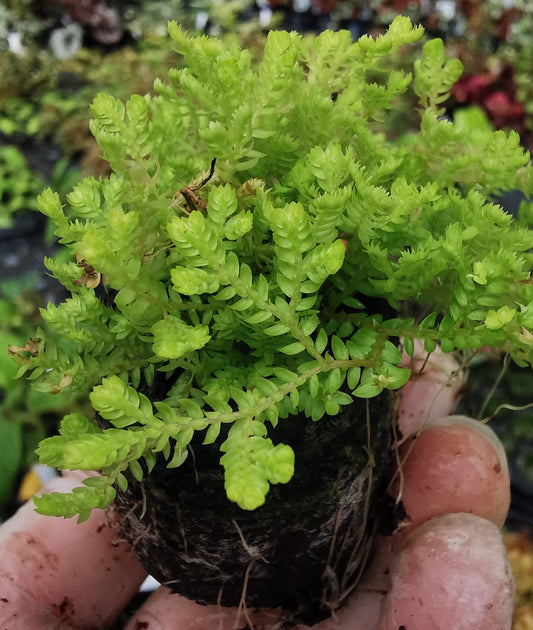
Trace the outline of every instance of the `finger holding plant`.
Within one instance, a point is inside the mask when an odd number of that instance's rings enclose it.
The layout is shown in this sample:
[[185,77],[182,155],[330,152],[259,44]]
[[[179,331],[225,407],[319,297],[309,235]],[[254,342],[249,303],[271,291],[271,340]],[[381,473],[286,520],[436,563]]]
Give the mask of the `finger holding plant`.
[[[322,630],[363,627],[367,630],[396,630],[404,621],[416,629],[456,627],[465,630],[475,630],[481,625],[489,630],[506,628],[511,620],[513,584],[498,528],[509,504],[501,496],[510,489],[507,467],[497,440],[479,429],[479,423],[435,415],[435,400],[442,397],[438,404],[439,412],[451,413],[462,385],[456,378],[450,388],[450,377],[458,366],[451,361],[447,369],[439,369],[437,378],[431,369],[422,371],[410,388],[413,396],[402,403],[403,411],[400,427],[406,437],[412,424],[404,421],[410,414],[410,400],[425,404],[425,414],[418,419],[416,447],[401,464],[405,478],[401,496],[420,495],[419,487],[426,486],[425,494],[416,505],[408,504],[417,516],[420,527],[404,526],[392,537],[381,537],[376,540],[365,575],[334,619],[324,621],[313,627]],[[145,571],[121,537],[114,512],[95,510],[84,524],[77,524],[75,518],[51,520],[36,513],[29,502],[0,529],[1,587],[3,596],[0,619],[12,630],[40,630],[60,624],[62,628],[107,627],[136,590],[145,576]],[[162,587],[135,613],[126,626],[128,630],[148,624],[163,630],[171,630],[178,624],[200,630],[216,627],[229,630],[247,623],[256,628],[277,628],[284,618],[280,610],[249,611],[243,607],[201,606]],[[495,521],[484,520],[484,505],[469,505],[470,514],[460,513],[464,500],[469,498],[463,478],[481,451],[486,455],[476,462],[478,498],[491,503]],[[80,483],[81,475],[69,474],[53,481],[46,491],[68,492]],[[433,426],[460,437],[462,451],[458,457],[453,439],[425,440]],[[436,456],[441,461],[432,477],[433,489],[427,487],[427,461]],[[434,626],[436,610],[444,625]],[[494,462],[499,463],[500,475],[494,478]],[[443,359],[437,351],[433,368]],[[461,597],[457,597],[456,588],[461,588]],[[440,512],[432,509],[440,502]],[[417,601],[413,615],[412,601]]]

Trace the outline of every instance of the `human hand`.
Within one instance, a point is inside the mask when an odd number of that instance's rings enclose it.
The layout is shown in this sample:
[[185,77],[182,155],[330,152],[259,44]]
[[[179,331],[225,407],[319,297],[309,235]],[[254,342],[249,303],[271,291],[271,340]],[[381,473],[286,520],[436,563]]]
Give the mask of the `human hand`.
[[[488,427],[460,416],[446,416],[454,410],[461,381],[449,356],[435,352],[419,377],[415,375],[404,389],[399,421],[398,469],[390,490],[401,499],[409,517],[392,537],[378,538],[369,568],[347,604],[332,618],[313,626],[317,630],[505,630],[511,627],[514,585],[499,531],[509,507],[509,478],[503,449]],[[39,516],[30,501],[0,528],[0,628],[11,630],[64,630],[108,628],[147,575],[107,514],[96,510],[87,522],[78,525],[75,520]],[[250,627],[260,630],[283,628],[279,611],[250,611],[198,605],[160,587],[126,625],[125,630],[234,630]],[[79,476],[68,475],[53,481],[47,490],[68,491],[81,480]]]

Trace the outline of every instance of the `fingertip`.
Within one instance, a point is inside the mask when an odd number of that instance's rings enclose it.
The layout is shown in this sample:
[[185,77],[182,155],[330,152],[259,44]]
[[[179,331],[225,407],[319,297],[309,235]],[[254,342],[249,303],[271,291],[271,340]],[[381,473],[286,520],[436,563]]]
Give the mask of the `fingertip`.
[[487,424],[483,422],[462,414],[451,414],[451,415],[435,417],[430,419],[428,423],[428,427],[446,426],[451,425],[464,428],[475,432],[489,443],[495,451],[503,470],[508,474],[508,463],[506,454],[502,443],[492,428]]
[[379,630],[397,630],[403,626],[411,630],[448,630],[452,628],[456,630],[507,630],[511,628],[513,611],[514,581],[499,529],[487,520],[471,514],[449,514],[436,517],[401,537],[400,547],[391,564],[391,588],[385,602]]
[[[75,518],[67,519],[37,514],[32,501],[28,501],[0,528],[0,564],[3,578],[8,580],[35,603],[34,612],[43,607],[54,614],[58,623],[69,620],[84,627],[106,627],[135,592],[144,578],[146,573],[126,543],[119,538],[117,531],[107,514],[100,510],[93,510],[90,519],[79,525]],[[66,475],[53,479],[46,487],[46,491],[69,492],[81,482],[78,475]]]
[[411,368],[411,377],[401,391],[401,398],[398,416],[398,424],[402,438],[400,442],[423,429],[433,419],[449,415],[455,410],[463,391],[466,379],[465,374],[453,355],[445,353],[438,347],[430,354],[424,351],[422,343],[417,340],[415,344],[415,353],[413,357],[404,356],[403,366]]
[[502,445],[494,433],[488,426],[464,416],[449,416],[432,420],[416,439],[402,444],[399,453],[400,465],[393,489],[393,494],[401,499],[413,527],[437,515],[447,513],[469,512],[487,519],[499,527],[503,526],[510,504],[510,484],[507,460]]

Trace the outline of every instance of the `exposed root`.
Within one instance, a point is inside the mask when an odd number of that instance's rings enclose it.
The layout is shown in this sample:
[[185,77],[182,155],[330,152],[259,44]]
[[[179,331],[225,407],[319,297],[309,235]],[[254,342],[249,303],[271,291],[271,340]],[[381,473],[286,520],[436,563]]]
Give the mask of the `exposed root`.
[[246,593],[250,574],[256,559],[252,558],[247,566],[244,578],[239,605],[238,605],[235,619],[233,627],[233,630],[239,630],[239,624],[240,620],[241,612],[243,613],[247,623],[250,630],[255,630],[254,625],[249,615],[248,608],[246,604]]
[[123,522],[126,522],[131,516],[136,509],[144,503],[140,500],[135,502],[122,518]]
[[241,529],[237,522],[233,518],[231,523],[233,523],[237,531],[240,538],[242,544],[245,550],[250,556],[253,560],[260,559],[267,564],[269,564],[268,560],[265,559],[263,555],[261,555],[257,547],[250,546],[246,541],[243,534]]
[[181,510],[179,509],[179,505],[176,505],[176,516],[179,528],[179,532],[181,536],[183,547],[183,552],[185,556],[189,555],[188,545],[186,533],[183,523],[181,515]]
[[136,537],[131,544],[131,545],[134,549],[142,539],[148,536],[152,528],[152,523],[150,523],[147,528]]
[[389,493],[392,484],[398,477],[399,481],[399,489],[398,496],[396,500],[396,504],[400,503],[403,492],[405,480],[403,469],[406,458],[401,459],[399,451],[399,440],[397,422],[395,418],[392,423],[393,435],[393,443],[394,457],[396,464],[396,471],[387,489]]
[[[370,509],[370,500],[371,494],[368,490],[372,485],[373,478],[372,467],[370,467],[368,473],[367,491],[365,495],[363,518],[363,523],[360,528],[357,540],[353,547],[344,573],[341,580],[341,590],[339,596],[341,604],[347,596],[357,584],[365,567],[370,549],[371,538],[368,537],[368,531],[367,527]],[[362,555],[361,550],[366,540],[366,549]],[[354,575],[358,576],[354,580]]]
[[120,515],[116,509],[116,507],[113,503],[105,509],[106,517],[106,521],[108,526],[112,529],[114,534],[113,539],[111,543],[113,547],[115,547],[122,543],[130,543],[127,539],[123,534],[123,524]]
[[[352,551],[349,562],[351,562],[353,557],[357,550],[365,533],[368,513],[365,508],[363,524],[358,525],[352,518],[344,534],[343,539],[339,547],[338,559],[340,560],[343,555],[343,551],[348,547],[352,547]],[[358,486],[357,495],[353,500],[354,506],[359,506],[362,498],[369,486],[367,480],[365,480]],[[354,543],[352,542],[353,530],[355,526],[355,529],[360,529],[358,540]],[[337,570],[338,563],[336,560],[332,566]]]
[[141,482],[140,487],[143,499],[141,515],[140,514],[139,520],[143,520],[146,513],[147,502],[145,489],[143,484]]
[[[346,507],[343,501],[339,507],[331,540],[328,562],[323,576],[325,584],[321,601],[324,606],[330,609],[331,615],[334,616],[335,611],[342,606],[346,599],[356,587],[366,567],[372,544],[372,537],[368,537],[368,525],[370,513],[370,502],[373,479],[373,470],[376,464],[372,449],[370,412],[367,400],[366,426],[367,434],[366,450],[368,455],[368,463],[366,471],[366,479],[362,480],[357,489],[357,496],[350,499],[353,503],[351,511],[363,501],[362,524],[354,513],[339,544],[338,535],[343,512]],[[347,548],[351,551],[341,576],[339,576],[339,562],[343,561]]]
[[517,406],[508,404],[503,404],[499,405],[496,409],[491,415],[484,418],[480,421],[484,424],[486,424],[494,418],[501,410],[505,409],[511,411],[522,411],[533,407],[533,402],[521,406]]
[[[373,535],[367,538],[365,543],[363,553],[359,548],[359,555],[357,564],[350,568],[349,575],[349,581],[345,580],[346,574],[343,577],[343,583],[347,583],[340,594],[339,599],[342,605],[346,600],[357,587],[367,567],[370,554],[373,542]],[[356,574],[353,578],[354,573],[354,569],[356,569]]]
[[257,560],[261,560],[268,564],[268,562],[256,547],[250,546],[246,541],[240,527],[236,521],[233,518],[232,521],[236,529],[244,549],[249,555],[251,559],[246,568],[241,594],[234,623],[233,630],[238,630],[241,613],[243,613],[250,630],[255,630],[254,625],[249,615],[248,608],[246,604],[246,594],[250,575],[254,565]]
[[327,582],[327,587],[325,587],[321,600],[321,604],[330,610],[330,614],[333,616],[335,611],[341,606],[340,595],[341,590],[337,574],[329,564],[324,571],[323,577]]
[[[365,485],[367,489],[365,495],[363,517],[363,524],[359,531],[359,535],[357,541],[352,550],[347,567],[346,571],[342,579],[342,592],[346,591],[351,584],[350,591],[356,584],[351,585],[354,571],[356,568],[361,566],[359,555],[362,544],[367,536],[367,527],[370,509],[370,504],[371,494],[370,490],[373,482],[373,470],[375,467],[375,459],[371,447],[371,425],[369,404],[367,399],[366,404],[367,449],[369,456],[368,477]],[[365,554],[365,562],[368,554]]]
[[332,535],[331,540],[328,558],[327,560],[326,571],[332,567],[332,560],[337,539],[339,529],[342,518],[341,519],[344,508],[344,497],[340,503],[335,522],[334,530]]
[[198,485],[199,483],[199,477],[194,450],[190,444],[187,447],[188,452],[190,453],[193,467],[195,480],[195,484]]
[[[485,417],[485,412],[495,393],[498,389],[508,370],[511,360],[510,354],[506,352],[501,363],[501,368],[499,373],[486,396],[477,415],[477,419],[483,424],[486,424],[495,418],[502,410],[515,411],[521,411],[533,407],[533,402],[519,406],[512,405],[505,403],[498,405],[494,411],[489,415]],[[484,350],[478,349],[467,357],[461,366],[463,370],[471,362],[473,358],[481,354]]]
[[509,354],[507,353],[504,358],[502,363],[502,367],[491,388],[487,394],[479,412],[477,420],[481,420],[484,416],[485,411],[493,396],[507,371],[511,358]]
[[220,616],[217,630],[223,630],[224,618],[223,618],[221,609],[222,609],[221,601],[223,592],[223,588],[221,587],[218,594],[217,599],[217,603],[216,603],[218,611],[220,612]]

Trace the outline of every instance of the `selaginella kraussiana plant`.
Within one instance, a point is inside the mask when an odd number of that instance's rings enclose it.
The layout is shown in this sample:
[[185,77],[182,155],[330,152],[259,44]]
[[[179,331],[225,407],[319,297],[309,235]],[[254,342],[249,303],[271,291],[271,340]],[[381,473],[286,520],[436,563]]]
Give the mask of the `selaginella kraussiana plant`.
[[[41,442],[41,460],[56,468],[100,471],[71,494],[51,494],[35,500],[41,513],[87,518],[92,508],[102,508],[155,467],[180,467],[188,456],[191,440],[217,447],[224,472],[226,496],[244,512],[261,508],[271,485],[289,483],[298,464],[289,445],[269,438],[273,429],[304,413],[310,424],[328,423],[356,399],[368,399],[404,385],[410,372],[399,366],[402,348],[412,355],[415,339],[422,339],[427,353],[439,346],[446,352],[473,352],[485,346],[504,348],[520,366],[531,364],[533,340],[531,205],[524,203],[515,219],[493,201],[496,193],[516,187],[530,195],[533,179],[529,158],[513,132],[470,133],[444,118],[442,104],[462,69],[459,61],[447,59],[440,39],[427,42],[412,74],[382,69],[382,60],[424,35],[405,18],[397,18],[384,36],[352,42],[347,32],[325,32],[313,40],[288,32],[270,32],[262,63],[252,68],[249,52],[214,38],[188,36],[175,22],[168,27],[174,48],[185,60],[184,68],[169,72],[169,82],[156,81],[157,97],[132,96],[126,104],[102,94],[92,104],[92,131],[113,171],[108,179],[85,179],[69,195],[66,209],[51,190],[40,195],[39,208],[57,224],[57,236],[72,253],[69,262],[46,260],[47,267],[73,294],[62,305],[49,305],[42,315],[61,341],[38,334],[39,348],[17,359],[39,389],[88,388],[98,424],[77,413],[64,417],[59,435]],[[415,91],[420,104],[420,127],[391,141],[386,119],[407,90]],[[372,305],[377,301],[388,305],[382,315]]]

